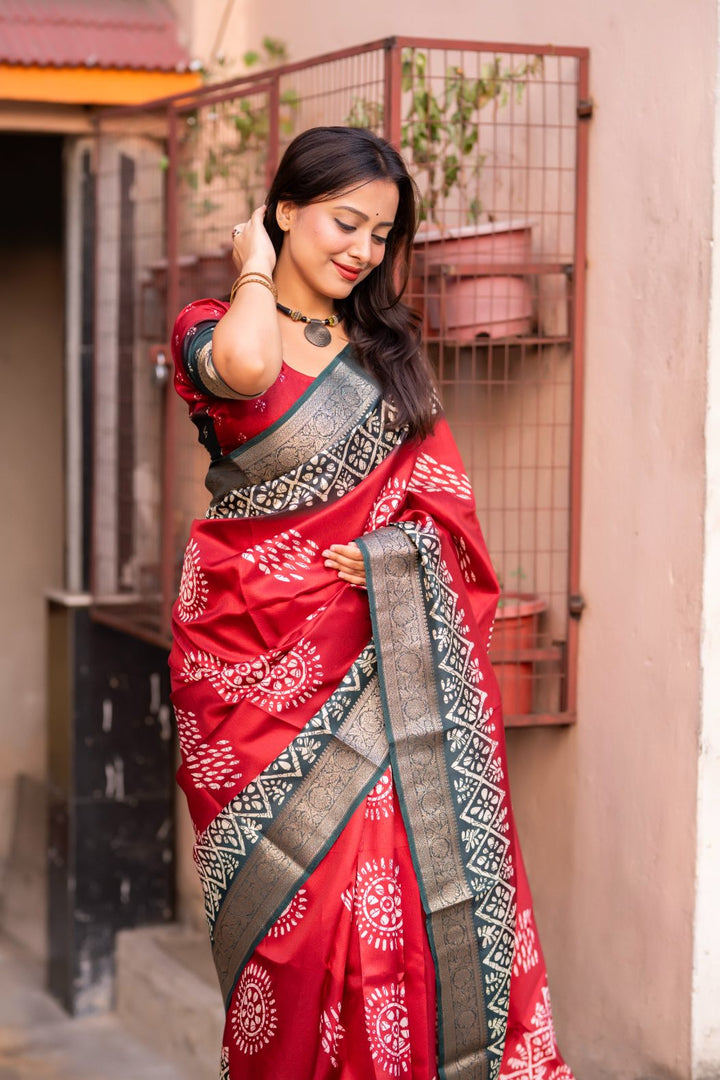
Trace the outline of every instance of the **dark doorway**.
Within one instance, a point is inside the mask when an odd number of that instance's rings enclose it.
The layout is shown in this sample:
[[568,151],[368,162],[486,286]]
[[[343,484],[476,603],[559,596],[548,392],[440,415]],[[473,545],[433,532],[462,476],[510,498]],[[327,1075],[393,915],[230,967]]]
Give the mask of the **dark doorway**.
[[63,140],[61,136],[18,133],[0,134],[0,157],[3,163],[0,173],[0,204],[3,209],[3,219],[0,231],[0,243],[4,248],[9,245],[37,243],[62,245],[63,202],[62,153]]

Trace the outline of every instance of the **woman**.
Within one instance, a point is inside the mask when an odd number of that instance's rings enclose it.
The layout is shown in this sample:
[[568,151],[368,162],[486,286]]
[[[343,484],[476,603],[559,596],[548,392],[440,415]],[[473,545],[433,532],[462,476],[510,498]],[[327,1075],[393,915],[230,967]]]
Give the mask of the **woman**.
[[213,497],[206,520],[194,522],[174,616],[173,693],[184,760],[178,773],[197,831],[195,856],[202,881],[215,961],[227,1009],[221,1077],[277,1080],[485,1078],[572,1078],[556,1047],[543,964],[510,807],[499,696],[486,653],[499,589],[475,517],[472,492],[422,358],[417,317],[400,301],[416,222],[414,186],[397,151],[369,131],[318,127],[299,135],[285,152],[265,205],[233,231],[238,280],[230,305],[200,300],[180,313],[173,338],[177,385],[212,457],[207,482]]

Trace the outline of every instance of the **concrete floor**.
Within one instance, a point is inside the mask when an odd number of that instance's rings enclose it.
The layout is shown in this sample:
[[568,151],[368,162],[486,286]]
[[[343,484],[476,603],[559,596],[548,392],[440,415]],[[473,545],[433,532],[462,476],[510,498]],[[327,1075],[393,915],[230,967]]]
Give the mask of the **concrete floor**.
[[114,1015],[73,1019],[44,991],[42,966],[35,958],[7,937],[0,936],[0,1080],[179,1080],[176,1068],[141,1045],[124,1030]]

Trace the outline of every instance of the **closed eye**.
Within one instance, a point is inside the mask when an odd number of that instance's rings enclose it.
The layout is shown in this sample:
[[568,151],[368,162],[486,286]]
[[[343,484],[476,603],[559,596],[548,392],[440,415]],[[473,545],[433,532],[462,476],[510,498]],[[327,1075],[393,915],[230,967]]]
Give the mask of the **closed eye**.
[[[343,232],[350,233],[356,231],[356,226],[343,222],[339,219],[335,219],[336,224]],[[389,239],[389,236],[381,236],[377,234],[372,234],[372,238],[375,243],[386,245]]]

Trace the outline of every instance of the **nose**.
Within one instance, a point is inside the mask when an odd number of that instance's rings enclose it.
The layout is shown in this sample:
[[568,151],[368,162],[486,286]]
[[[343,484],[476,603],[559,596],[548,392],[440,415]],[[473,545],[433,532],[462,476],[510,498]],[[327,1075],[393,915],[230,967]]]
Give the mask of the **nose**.
[[347,253],[363,265],[371,263],[373,254],[372,241],[370,232],[363,229],[359,229],[352,235],[352,241]]

